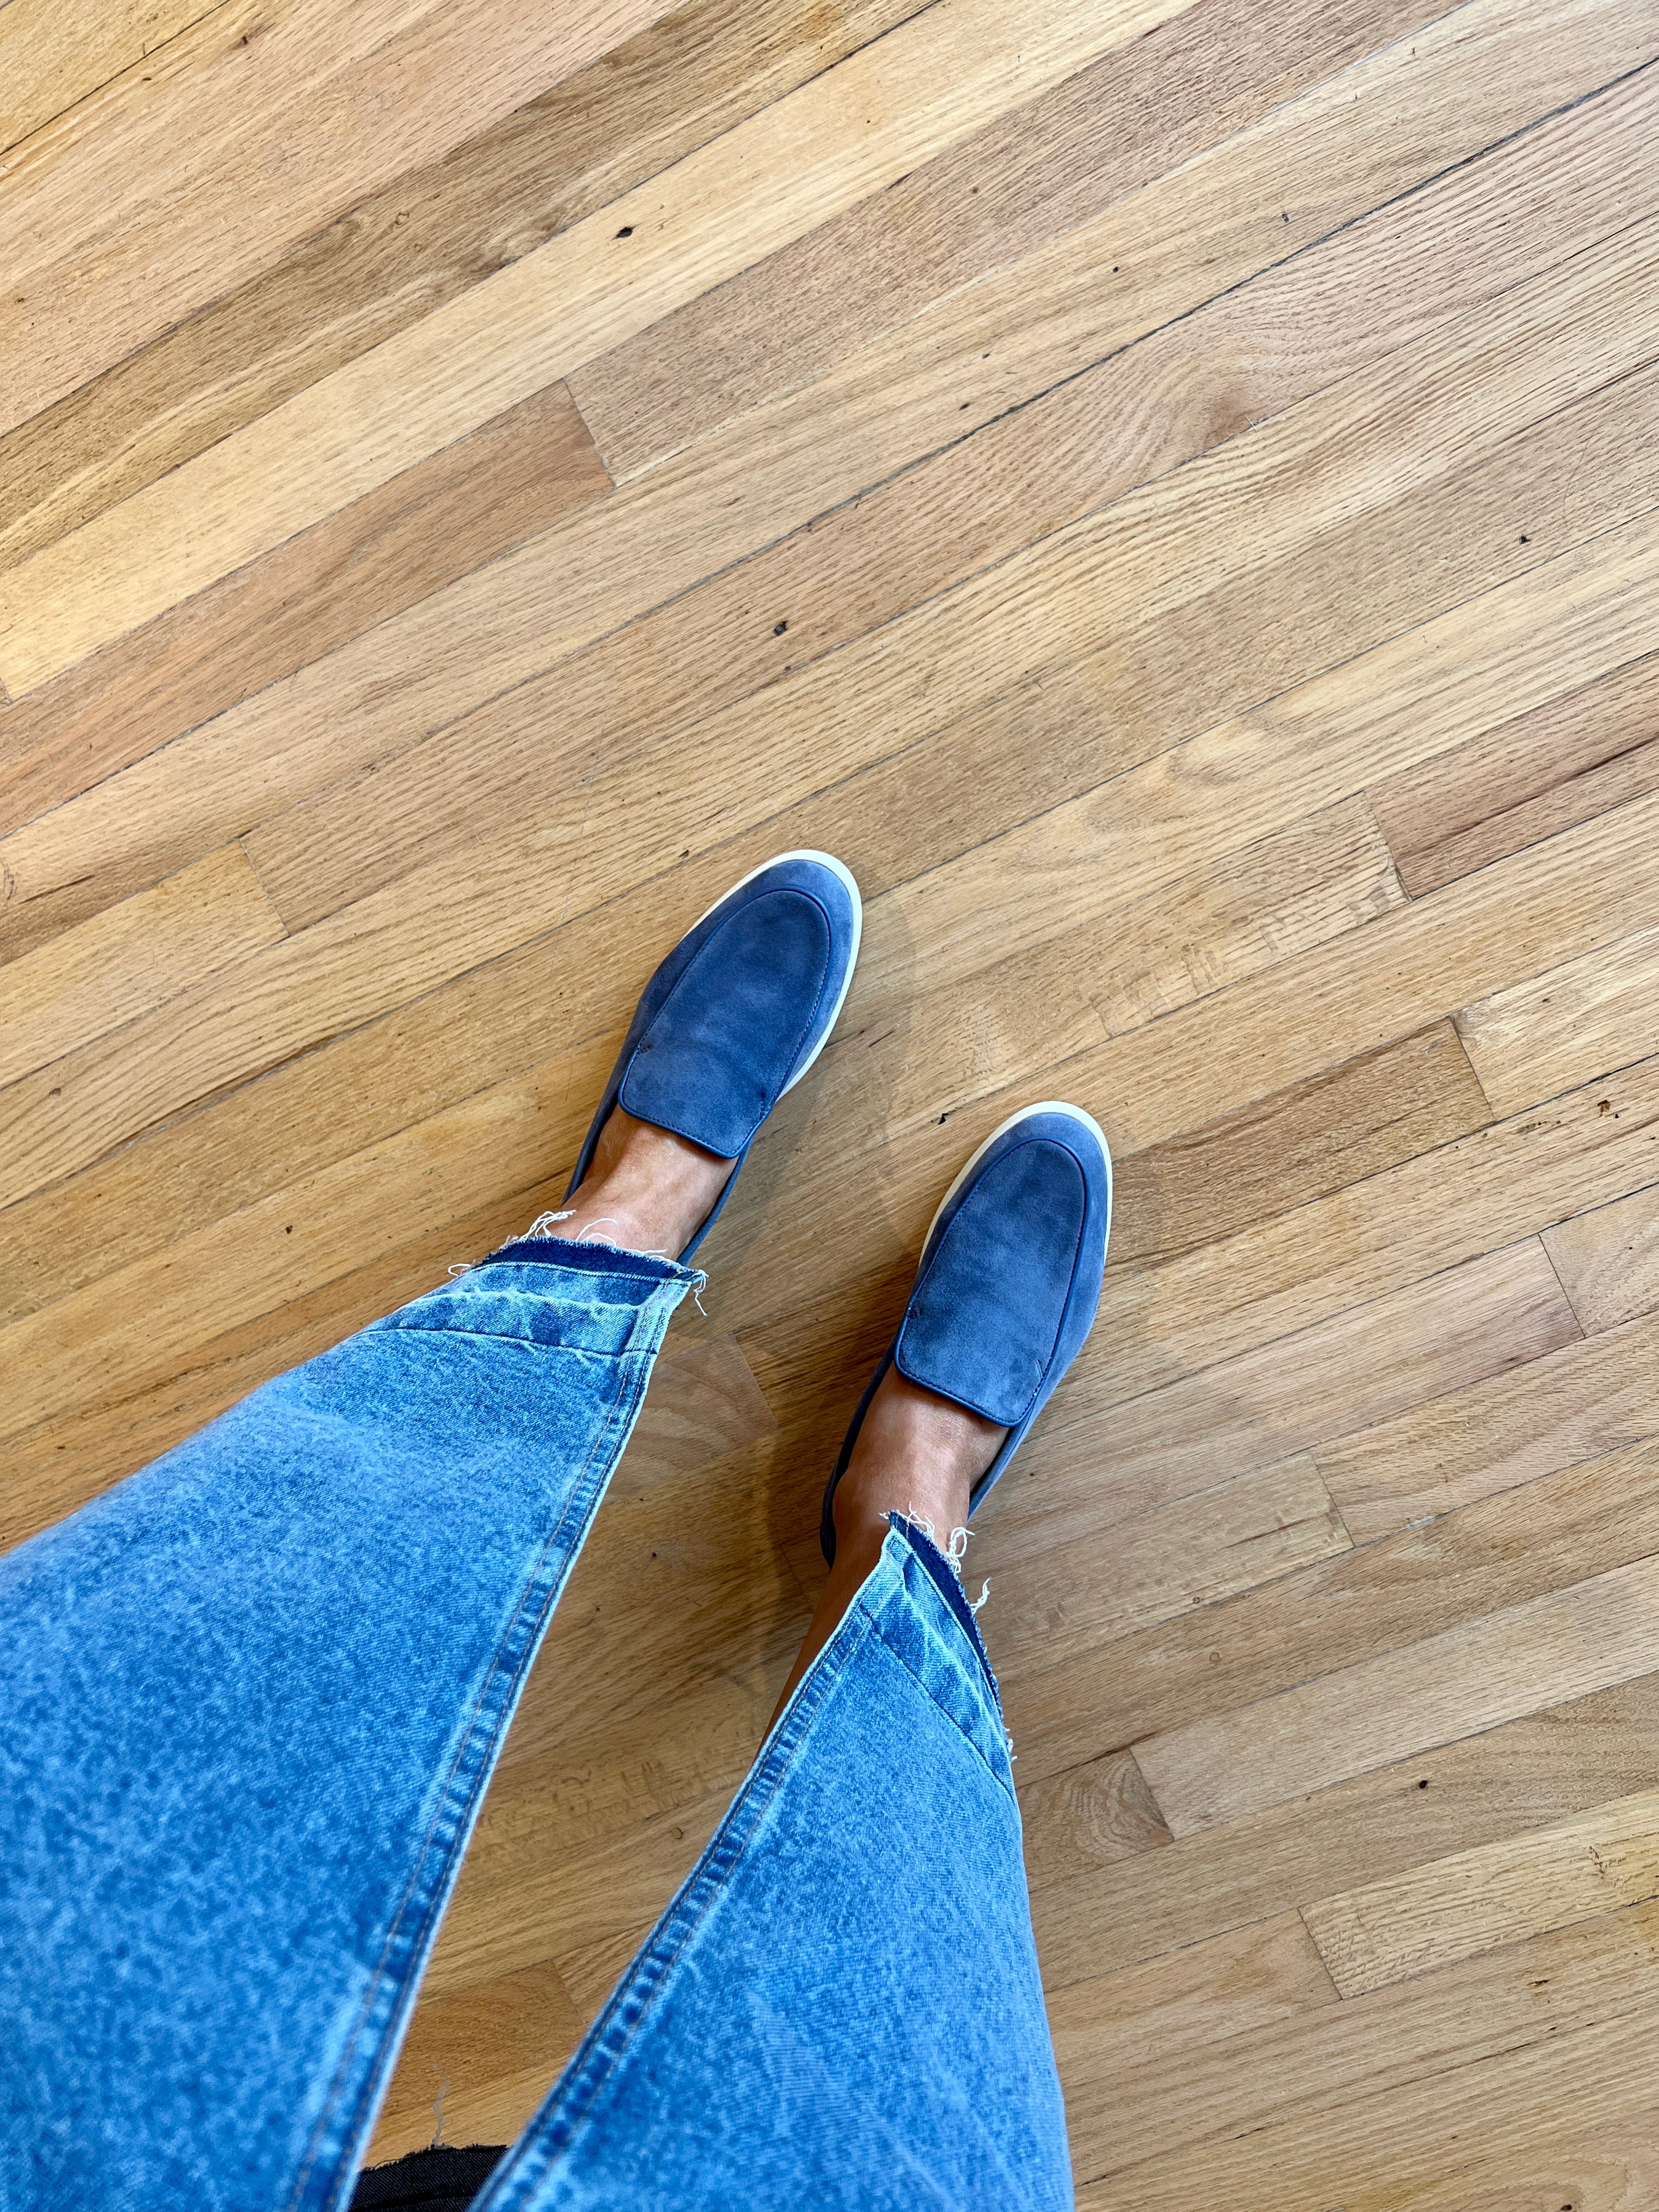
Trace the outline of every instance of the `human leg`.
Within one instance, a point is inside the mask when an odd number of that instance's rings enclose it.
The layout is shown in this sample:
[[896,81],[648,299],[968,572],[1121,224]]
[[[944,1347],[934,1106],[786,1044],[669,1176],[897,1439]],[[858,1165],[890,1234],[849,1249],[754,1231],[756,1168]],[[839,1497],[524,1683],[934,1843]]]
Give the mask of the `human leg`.
[[[728,1815],[536,2117],[478,2197],[473,2212],[727,2212],[727,2208],[972,2206],[1038,2212],[1071,2202],[1064,2121],[1032,1940],[1009,1751],[990,1665],[951,1562],[911,1518],[921,1508],[953,1534],[995,1477],[1083,1340],[1097,1298],[1109,1207],[1109,1163],[1088,1118],[1051,1108],[995,1133],[935,1217],[902,1328],[858,1413],[825,1503],[833,1571],[781,1711]],[[869,1536],[886,1519],[873,1562]]]
[[0,1565],[0,2208],[143,2212],[165,2206],[324,2208],[346,2193],[498,1747],[547,1621],[631,1426],[670,1313],[698,1276],[670,1255],[700,1242],[762,1120],[820,1049],[844,994],[857,940],[857,891],[840,865],[797,854],[747,878],[688,932],[647,988],[554,1225],[585,1238],[529,1237],[258,1393],[168,1455]]

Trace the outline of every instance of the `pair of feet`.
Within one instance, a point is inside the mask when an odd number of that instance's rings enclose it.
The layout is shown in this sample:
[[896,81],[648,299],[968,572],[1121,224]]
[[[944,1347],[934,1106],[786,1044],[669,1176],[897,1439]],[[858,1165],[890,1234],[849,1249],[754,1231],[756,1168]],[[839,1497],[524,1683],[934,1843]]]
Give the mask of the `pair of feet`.
[[[988,1470],[1008,1433],[1007,1428],[902,1376],[896,1364],[886,1370],[865,1413],[831,1503],[836,1540],[835,1559],[803,1645],[780,1700],[780,1710],[840,1620],[879,1554],[892,1511],[933,1527],[943,1547],[949,1533],[967,1525],[973,1487]],[[558,1224],[562,1237],[579,1242],[591,1236],[637,1251],[681,1252],[711,1212],[737,1165],[665,1129],[638,1119],[617,1106],[604,1123],[586,1175],[566,1202],[569,1218]]]
[[[822,1535],[831,1571],[781,1706],[875,1564],[894,1513],[928,1525],[945,1546],[1010,1456],[1088,1333],[1097,1300],[1109,1224],[1110,1167],[1101,1131],[1081,1109],[1049,1103],[1012,1117],[983,1144],[953,1183],[930,1229],[903,1324],[856,1415],[826,1495]],[[861,907],[851,872],[824,854],[786,854],[742,879],[685,934],[647,984],[595,1116],[557,1226],[559,1237],[688,1258],[709,1228],[762,1121],[822,1051],[848,991],[861,934]]]

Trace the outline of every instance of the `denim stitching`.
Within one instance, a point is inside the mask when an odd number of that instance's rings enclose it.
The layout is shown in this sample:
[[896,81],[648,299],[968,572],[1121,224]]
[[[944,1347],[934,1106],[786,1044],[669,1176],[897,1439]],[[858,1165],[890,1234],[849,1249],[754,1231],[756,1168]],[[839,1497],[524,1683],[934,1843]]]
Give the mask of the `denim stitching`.
[[[312,2140],[290,2196],[290,2206],[300,2208],[331,2130],[344,2142],[351,2141],[378,2087],[378,2069],[371,2067],[348,2118],[330,2109],[356,2067],[391,1966],[390,1962],[412,1905],[422,1924],[401,1946],[407,1954],[417,1951],[430,1912],[454,1859],[457,1842],[466,1831],[512,1686],[526,1670],[539,1638],[534,1626],[518,1660],[504,1668],[501,1656],[520,1632],[549,1555],[557,1547],[573,1518],[586,1519],[598,1508],[599,1496],[578,1515],[575,1509],[598,1457],[616,1431],[618,1413],[626,1401],[633,1418],[648,1382],[654,1345],[634,1355],[608,1355],[619,1360],[637,1357],[640,1374],[630,1392],[625,1373],[557,1522],[539,1553],[503,1631],[439,1796],[439,1806],[418,1851],[408,1885],[394,1913],[313,2130]],[[476,1770],[447,1845],[437,1842],[446,1824],[445,1804],[466,1768],[471,1750]],[[343,2166],[326,2203],[338,2204],[343,2189],[356,2179]],[[537,1605],[538,1615],[549,1613],[561,1585],[556,1576]],[[426,1862],[436,1846],[441,1860],[424,1886],[424,1902],[418,1902]],[[495,1716],[479,1736],[479,1723],[494,1705]],[[392,1991],[394,2008],[404,1989]],[[665,1313],[657,1343],[671,1316]]]
[[856,1602],[794,1698],[761,1759],[674,1902],[662,1932],[590,2028],[581,2050],[549,2096],[558,2098],[560,2110],[542,2132],[540,2112],[526,2125],[517,2172],[491,2179],[477,2202],[477,2212],[508,2212],[543,2180],[555,2159],[571,2148],[605,2086],[622,2063],[679,1959],[714,1904],[763,1815],[805,1746],[811,1723],[875,1626],[868,1609]]

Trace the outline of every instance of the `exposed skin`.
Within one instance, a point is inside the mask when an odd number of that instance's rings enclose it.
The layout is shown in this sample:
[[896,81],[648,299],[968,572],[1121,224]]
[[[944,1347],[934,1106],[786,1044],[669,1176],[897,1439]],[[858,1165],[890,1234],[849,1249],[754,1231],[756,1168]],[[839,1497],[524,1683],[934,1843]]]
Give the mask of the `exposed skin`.
[[[933,1524],[943,1548],[951,1530],[966,1525],[970,1489],[994,1457],[1007,1431],[889,1369],[870,1406],[833,1504],[837,1554],[776,1710],[781,1707],[839,1624],[856,1591],[877,1563],[891,1510]],[[569,1200],[570,1218],[557,1224],[557,1234],[577,1242],[587,1236],[634,1250],[678,1254],[712,1208],[735,1164],[617,1108],[605,1125],[587,1176]]]

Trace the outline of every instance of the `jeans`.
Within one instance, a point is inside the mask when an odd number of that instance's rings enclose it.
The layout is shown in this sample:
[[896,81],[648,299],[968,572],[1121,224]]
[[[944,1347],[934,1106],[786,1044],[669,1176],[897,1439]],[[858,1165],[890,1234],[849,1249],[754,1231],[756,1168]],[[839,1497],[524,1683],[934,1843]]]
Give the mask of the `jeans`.
[[[258,1391],[191,1440],[0,1562],[0,2205],[5,2212],[309,2212],[348,2202],[434,1938],[528,1668],[637,1414],[666,1324],[696,1273],[653,1257],[545,1238],[519,1243]],[[895,1524],[875,1569],[767,1741],[718,1832],[476,2207],[477,2212],[561,2207],[1060,2207],[1072,2201],[1062,2108],[1037,1976],[1006,1738],[983,1646],[948,1565],[921,1533]]]

